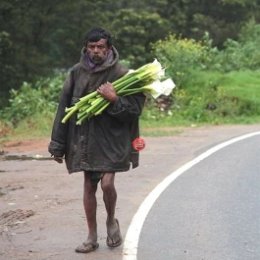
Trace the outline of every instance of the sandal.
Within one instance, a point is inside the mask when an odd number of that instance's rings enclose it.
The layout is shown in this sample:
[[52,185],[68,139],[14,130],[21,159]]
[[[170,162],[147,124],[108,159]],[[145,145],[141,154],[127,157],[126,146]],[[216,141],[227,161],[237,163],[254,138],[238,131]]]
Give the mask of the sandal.
[[122,243],[122,236],[120,230],[119,223],[117,219],[115,219],[117,225],[117,229],[112,233],[109,234],[109,229],[107,233],[108,235],[106,241],[107,246],[110,247],[117,247],[121,245]]
[[83,242],[83,244],[79,246],[75,249],[75,252],[80,253],[89,253],[96,250],[99,246],[100,245],[96,242]]

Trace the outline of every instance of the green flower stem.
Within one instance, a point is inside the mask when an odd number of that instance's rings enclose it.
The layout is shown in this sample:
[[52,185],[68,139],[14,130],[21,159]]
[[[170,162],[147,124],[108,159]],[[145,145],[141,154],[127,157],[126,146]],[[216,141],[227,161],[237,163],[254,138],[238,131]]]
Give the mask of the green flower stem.
[[62,120],[62,123],[66,123],[69,118],[76,112],[77,112],[77,109],[73,108],[75,109],[71,109],[73,110],[69,111],[69,114],[68,112]]
[[105,104],[98,110],[94,113],[95,116],[100,114],[108,107],[110,103],[107,103]]
[[81,118],[76,121],[76,125],[81,125],[83,121],[87,119],[88,118],[88,114],[84,114]]
[[93,91],[95,92],[92,92],[85,96],[80,98],[79,100],[81,100],[78,102],[83,102],[88,100],[97,96],[101,96],[100,95],[97,91]]

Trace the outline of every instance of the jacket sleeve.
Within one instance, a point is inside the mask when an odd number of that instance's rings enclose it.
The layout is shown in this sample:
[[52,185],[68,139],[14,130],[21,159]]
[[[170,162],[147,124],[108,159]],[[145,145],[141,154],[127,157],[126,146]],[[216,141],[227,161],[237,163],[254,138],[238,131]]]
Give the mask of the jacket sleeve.
[[123,122],[133,121],[133,120],[137,118],[141,115],[145,100],[145,95],[141,93],[138,94],[137,94],[126,96],[119,96],[118,100],[115,103],[110,105],[107,110],[107,113],[112,116]]
[[73,89],[73,80],[72,73],[71,71],[64,83],[64,85],[61,93],[58,107],[54,121],[53,127],[52,130],[51,141],[48,147],[48,151],[53,155],[55,156],[62,157],[65,153],[66,147],[66,143],[68,127],[68,122],[64,124],[64,123],[61,122],[65,114],[65,108],[69,106],[70,108]]

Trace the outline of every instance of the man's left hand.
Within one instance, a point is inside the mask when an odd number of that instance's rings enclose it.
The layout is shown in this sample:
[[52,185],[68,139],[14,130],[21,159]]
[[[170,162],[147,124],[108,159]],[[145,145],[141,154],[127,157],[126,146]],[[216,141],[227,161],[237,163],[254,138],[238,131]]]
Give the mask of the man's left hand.
[[112,84],[108,82],[109,83],[105,83],[98,87],[97,91],[101,96],[107,100],[112,103],[117,102],[115,101],[119,98],[118,97],[114,88]]
[[63,163],[63,158],[61,157],[54,156],[54,160],[59,163]]

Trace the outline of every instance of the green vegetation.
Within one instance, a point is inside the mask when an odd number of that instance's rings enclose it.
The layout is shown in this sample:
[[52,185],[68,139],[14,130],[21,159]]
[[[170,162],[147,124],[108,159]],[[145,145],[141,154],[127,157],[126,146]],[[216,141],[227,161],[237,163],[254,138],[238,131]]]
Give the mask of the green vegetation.
[[[0,69],[0,141],[14,135],[19,138],[49,135],[59,96],[68,68],[78,61],[79,51],[82,46],[82,34],[93,26],[102,26],[112,31],[115,39],[114,45],[118,48],[123,62],[131,68],[136,68],[157,58],[166,69],[166,76],[172,78],[177,86],[170,97],[162,97],[156,101],[148,99],[141,120],[141,126],[145,135],[167,134],[174,134],[176,126],[187,126],[205,124],[260,123],[260,19],[259,4],[257,0],[217,0],[212,7],[203,1],[195,0],[176,1],[156,0],[152,3],[146,0],[138,1],[95,1],[81,0],[73,2],[66,0],[61,4],[56,1],[17,1],[14,5],[12,1],[3,0],[0,4],[0,61],[2,65]],[[88,16],[81,10],[94,10]]]
[[178,89],[175,94],[175,109],[172,116],[176,118],[184,119],[188,122],[193,123],[209,123],[213,124],[247,122],[256,120],[260,121],[260,99],[256,97],[259,96],[260,86],[259,81],[260,71],[236,71],[224,74],[220,72],[202,71],[195,71],[190,74],[190,81],[186,83],[185,88]]
[[[176,129],[180,126],[192,126],[206,124],[231,124],[244,123],[244,124],[260,122],[260,70],[256,71],[251,71],[235,71],[227,73],[206,71],[193,71],[190,75],[190,80],[185,87],[175,89],[171,98],[171,105],[164,109],[158,105],[155,101],[148,101],[141,118],[141,124],[142,134],[148,136],[171,135],[178,133]],[[21,88],[21,92],[17,93],[13,100],[13,106],[8,107],[9,114],[5,113],[5,118],[0,125],[0,131],[2,134],[2,141],[13,136],[19,139],[50,136],[52,123],[56,108],[58,102],[53,102],[42,95],[42,89],[40,84],[38,89],[30,88],[27,83],[26,88]],[[33,102],[28,102],[28,97],[32,97],[38,101],[37,105]],[[54,90],[61,89],[61,84]],[[54,78],[53,82],[61,80]],[[55,94],[50,92],[50,97]],[[24,111],[29,111],[27,116]],[[55,99],[58,100],[58,94]],[[11,124],[12,120],[15,123]]]
[[43,114],[48,115],[48,114],[52,115],[56,108],[59,95],[62,88],[63,82],[65,78],[64,74],[59,73],[51,77],[43,78],[37,81],[35,84],[24,82],[19,90],[11,90],[10,106],[8,106],[2,109],[1,118],[15,126],[21,121],[36,114]]
[[[233,43],[238,40],[240,30],[247,22],[260,23],[260,7],[259,0],[217,0],[211,5],[208,1],[194,0],[180,0],[176,1],[160,0],[133,0],[129,1],[123,0],[114,1],[110,0],[79,0],[75,1],[67,0],[60,1],[46,0],[25,0],[21,1],[7,0],[0,0],[0,9],[0,108],[5,107],[8,103],[10,89],[18,89],[24,81],[35,83],[39,77],[49,76],[54,70],[67,69],[78,61],[79,52],[83,45],[83,38],[86,31],[95,26],[101,26],[111,31],[114,37],[114,44],[120,51],[121,58],[129,63],[133,69],[151,61],[153,57],[151,50],[154,43],[170,34],[201,41],[206,31],[212,40],[212,45],[221,49],[226,48],[225,44],[229,38],[230,51],[237,47]],[[247,48],[250,60],[255,54],[250,51],[258,49],[248,44]],[[231,55],[227,55],[222,59],[230,59]],[[237,60],[233,60],[233,65],[237,65]],[[255,61],[259,60],[255,55]]]

